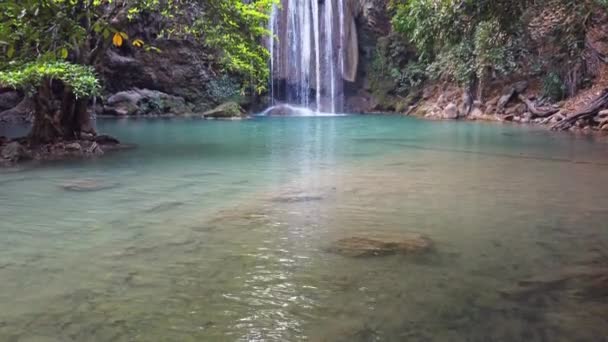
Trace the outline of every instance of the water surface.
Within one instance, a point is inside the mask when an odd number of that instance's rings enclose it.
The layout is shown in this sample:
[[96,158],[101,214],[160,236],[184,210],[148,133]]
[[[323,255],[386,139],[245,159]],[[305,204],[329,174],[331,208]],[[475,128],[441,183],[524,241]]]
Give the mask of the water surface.
[[[42,166],[0,170],[0,341],[533,341],[604,341],[608,335],[608,300],[605,292],[590,291],[587,275],[608,266],[608,146],[604,140],[507,125],[424,121],[388,116],[261,118],[239,122],[184,120],[100,121],[99,129],[140,147],[91,160],[55,163]],[[372,258],[348,258],[328,252],[327,246],[336,239],[369,232],[380,233],[415,232],[425,234],[435,242],[434,251],[425,255]],[[74,181],[96,181],[106,188],[93,192],[67,191],[61,186]]]

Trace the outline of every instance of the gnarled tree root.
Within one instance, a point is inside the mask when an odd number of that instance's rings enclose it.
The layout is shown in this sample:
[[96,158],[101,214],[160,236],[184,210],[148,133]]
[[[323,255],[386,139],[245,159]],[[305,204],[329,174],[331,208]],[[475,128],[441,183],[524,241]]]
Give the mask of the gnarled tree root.
[[566,130],[572,127],[576,121],[587,118],[590,118],[596,115],[603,109],[608,107],[608,87],[602,90],[601,94],[594,99],[591,103],[582,109],[575,112],[569,115],[561,121],[554,124],[551,128],[553,130]]

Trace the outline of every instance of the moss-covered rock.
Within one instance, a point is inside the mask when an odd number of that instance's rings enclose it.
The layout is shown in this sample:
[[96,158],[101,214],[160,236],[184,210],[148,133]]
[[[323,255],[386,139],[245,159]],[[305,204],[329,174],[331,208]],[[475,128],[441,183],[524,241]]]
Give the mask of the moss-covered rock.
[[227,119],[242,118],[246,117],[245,112],[239,104],[235,102],[226,102],[213,109],[203,113],[203,118],[214,119]]

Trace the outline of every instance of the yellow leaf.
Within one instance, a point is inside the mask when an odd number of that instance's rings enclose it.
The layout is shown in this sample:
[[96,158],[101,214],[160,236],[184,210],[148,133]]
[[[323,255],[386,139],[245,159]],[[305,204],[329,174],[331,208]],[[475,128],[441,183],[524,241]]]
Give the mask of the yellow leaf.
[[117,47],[121,47],[123,43],[123,38],[119,33],[115,33],[112,40],[113,44]]
[[61,50],[60,48],[59,54],[62,59],[66,59],[67,58],[69,53],[67,49],[68,48],[62,48]]
[[142,47],[144,44],[143,40],[139,39],[135,39],[132,43],[133,46],[138,47]]

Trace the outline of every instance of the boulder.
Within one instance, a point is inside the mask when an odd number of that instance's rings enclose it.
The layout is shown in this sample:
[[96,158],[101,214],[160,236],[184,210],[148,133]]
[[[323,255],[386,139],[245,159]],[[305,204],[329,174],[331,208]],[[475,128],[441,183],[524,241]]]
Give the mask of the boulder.
[[192,113],[192,109],[183,98],[171,95],[158,91],[146,89],[134,89],[127,91],[119,92],[109,97],[105,107],[103,113],[107,115],[121,116],[144,115],[168,115],[166,114],[179,115]]
[[14,107],[0,112],[0,122],[14,123],[29,122],[33,122],[33,103],[30,99],[24,98]]
[[459,115],[458,109],[457,105],[451,102],[443,109],[443,112],[442,117],[445,119],[458,119]]
[[204,118],[218,119],[233,118],[241,118],[245,116],[245,112],[239,104],[235,102],[227,102],[211,110],[202,114]]
[[471,95],[469,91],[464,91],[462,97],[462,103],[459,109],[460,116],[462,117],[466,117],[470,114],[474,104],[474,100],[472,95]]
[[10,162],[17,162],[31,159],[31,153],[24,146],[19,143],[15,141],[7,144],[3,146],[0,152],[0,157]]
[[334,253],[349,257],[365,257],[382,256],[398,254],[403,254],[408,255],[429,252],[433,247],[433,241],[424,235],[413,233],[404,233],[406,234],[382,235],[367,235],[355,236],[338,240],[334,242],[329,246],[328,251]]
[[23,97],[17,91],[11,90],[5,90],[7,91],[0,90],[0,112],[13,108],[19,104],[22,101]]
[[478,107],[474,107],[471,111],[471,112],[469,116],[472,119],[484,119],[485,115],[482,110]]

